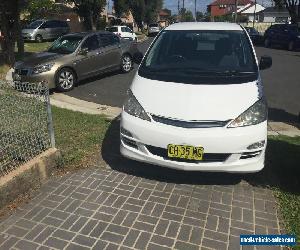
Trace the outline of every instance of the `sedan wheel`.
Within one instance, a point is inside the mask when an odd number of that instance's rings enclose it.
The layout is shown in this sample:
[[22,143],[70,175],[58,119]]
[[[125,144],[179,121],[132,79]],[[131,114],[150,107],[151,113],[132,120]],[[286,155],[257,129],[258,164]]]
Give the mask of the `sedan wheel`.
[[122,57],[121,66],[121,70],[125,73],[131,72],[129,71],[131,70],[133,65],[131,57],[129,55],[125,55]]
[[57,88],[61,91],[65,92],[70,90],[74,88],[76,78],[72,70],[67,69],[63,69],[58,73],[57,80]]

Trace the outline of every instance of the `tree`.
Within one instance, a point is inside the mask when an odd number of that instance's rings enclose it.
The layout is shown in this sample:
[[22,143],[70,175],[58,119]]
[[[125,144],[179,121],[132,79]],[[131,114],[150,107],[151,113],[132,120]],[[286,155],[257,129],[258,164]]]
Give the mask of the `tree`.
[[[4,63],[8,64],[9,66],[13,66],[15,62],[15,44],[17,40],[18,40],[18,47],[20,52],[23,52],[22,45],[20,21],[20,0],[2,0],[0,3],[0,15],[1,31],[3,34],[2,49],[4,57]],[[17,39],[18,37],[21,39]]]
[[189,10],[184,9],[186,8],[182,8],[180,11],[181,21],[184,22],[193,22],[195,20],[191,11]]
[[136,23],[137,23],[138,27],[142,29],[143,28],[143,24],[144,22],[149,23],[156,21],[158,12],[161,9],[163,5],[163,1],[161,0],[113,0],[114,2],[114,6],[116,13],[116,14],[119,18],[122,14],[130,12],[130,10],[132,14]]
[[162,0],[144,0],[145,2],[145,19],[144,21],[149,24],[150,23],[157,21],[158,10],[162,9],[163,4]]
[[196,21],[202,21],[204,18],[204,14],[201,12],[197,11],[196,14]]
[[28,19],[31,20],[42,18],[44,18],[50,13],[57,12],[58,10],[57,6],[54,1],[50,0],[27,0],[23,12],[24,10],[25,14],[28,14]]
[[101,16],[101,13],[106,5],[106,0],[69,0],[75,4],[75,10],[76,12],[83,20],[84,25],[87,30],[96,30]]
[[300,22],[300,0],[274,0],[275,5],[279,8],[281,8],[285,7],[288,11],[290,15],[292,24],[293,23],[296,24],[299,22]]

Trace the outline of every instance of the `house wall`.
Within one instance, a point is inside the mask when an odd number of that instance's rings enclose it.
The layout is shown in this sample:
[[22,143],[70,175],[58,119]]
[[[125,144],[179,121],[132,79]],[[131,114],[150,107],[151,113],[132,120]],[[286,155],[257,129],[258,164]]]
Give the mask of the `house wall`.
[[285,21],[289,21],[290,19],[290,18],[288,14],[280,13],[264,13],[263,23],[264,22],[280,22],[280,20]]
[[220,8],[220,7],[216,5],[212,5],[214,6],[211,6],[211,16],[221,16],[228,12],[227,9],[228,8]]

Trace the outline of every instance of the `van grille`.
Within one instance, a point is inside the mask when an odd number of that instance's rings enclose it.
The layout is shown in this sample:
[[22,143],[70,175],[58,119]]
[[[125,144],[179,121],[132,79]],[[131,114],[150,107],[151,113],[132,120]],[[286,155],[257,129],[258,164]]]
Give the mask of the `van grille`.
[[168,118],[158,116],[154,115],[151,115],[154,121],[157,122],[172,126],[187,128],[203,128],[220,127],[224,127],[229,121],[230,120],[224,121],[184,121]]

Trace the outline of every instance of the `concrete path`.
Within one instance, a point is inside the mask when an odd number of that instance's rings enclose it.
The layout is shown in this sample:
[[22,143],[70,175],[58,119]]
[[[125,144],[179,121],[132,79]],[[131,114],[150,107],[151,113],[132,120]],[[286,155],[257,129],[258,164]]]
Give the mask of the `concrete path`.
[[[279,234],[279,224],[275,200],[271,191],[251,185],[237,176],[221,174],[193,174],[164,169],[134,162],[114,159],[120,167],[116,170],[108,168],[91,168],[61,177],[51,179],[43,186],[35,198],[26,205],[20,207],[18,211],[0,224],[0,249],[95,249],[99,250],[106,249],[180,249],[184,250],[193,249],[225,249],[229,250],[240,249],[239,240],[239,234]],[[267,249],[262,247],[245,247],[242,249]],[[281,249],[275,247],[271,249]]]

